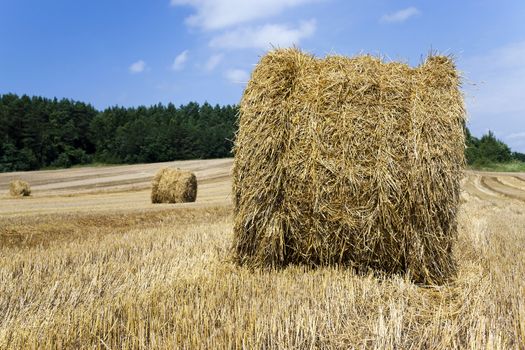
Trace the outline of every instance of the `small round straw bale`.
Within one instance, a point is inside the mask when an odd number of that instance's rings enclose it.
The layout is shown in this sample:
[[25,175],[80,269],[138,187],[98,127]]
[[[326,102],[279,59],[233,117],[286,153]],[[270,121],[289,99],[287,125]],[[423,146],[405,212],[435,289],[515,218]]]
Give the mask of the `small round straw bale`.
[[30,186],[27,182],[20,180],[17,179],[10,182],[10,187],[9,191],[11,196],[17,197],[30,196],[31,192],[31,190]]
[[151,197],[152,203],[176,203],[193,202],[196,200],[197,192],[197,182],[196,177],[192,172],[169,168],[163,168],[153,177]]

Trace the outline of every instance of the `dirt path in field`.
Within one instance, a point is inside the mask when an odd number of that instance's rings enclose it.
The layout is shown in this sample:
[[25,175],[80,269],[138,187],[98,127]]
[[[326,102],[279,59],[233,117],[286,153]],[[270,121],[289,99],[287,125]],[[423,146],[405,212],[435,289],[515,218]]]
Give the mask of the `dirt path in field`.
[[[0,215],[12,216],[77,212],[89,212],[130,210],[162,210],[173,207],[196,207],[231,204],[231,174],[232,159],[215,159],[213,160],[197,160],[147,164],[99,167],[91,167],[45,171],[21,172],[0,174]],[[525,201],[525,173],[498,173],[467,171],[461,185],[465,192],[482,200],[510,200]],[[164,167],[180,168],[195,172],[199,184],[197,201],[193,203],[173,205],[166,204],[154,205],[150,203],[151,179],[158,170]],[[8,192],[9,181],[18,178],[30,182],[32,189],[32,196],[28,198],[16,199],[9,197]]]

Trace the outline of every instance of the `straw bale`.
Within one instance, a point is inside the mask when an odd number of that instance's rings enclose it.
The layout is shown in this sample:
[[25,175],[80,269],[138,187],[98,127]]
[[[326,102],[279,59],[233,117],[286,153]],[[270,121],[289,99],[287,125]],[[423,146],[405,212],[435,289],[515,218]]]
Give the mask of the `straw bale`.
[[197,182],[196,177],[192,172],[169,168],[163,168],[153,177],[151,197],[152,203],[176,203],[193,202],[196,200],[197,192]]
[[465,114],[459,75],[450,57],[430,56],[419,67],[413,68],[398,62],[385,62],[373,56],[348,57],[334,56],[319,59],[295,49],[272,50],[258,63],[246,88],[240,106],[239,129],[234,148],[233,190],[234,204],[234,249],[236,262],[253,267],[279,267],[291,264],[352,266],[359,271],[375,270],[390,273],[407,273],[413,281],[440,285],[455,275],[456,266],[451,252],[457,232],[457,212],[464,161],[464,128]]
[[10,184],[9,191],[11,196],[17,197],[30,196],[31,192],[31,190],[30,185],[26,182],[18,179],[10,182]]

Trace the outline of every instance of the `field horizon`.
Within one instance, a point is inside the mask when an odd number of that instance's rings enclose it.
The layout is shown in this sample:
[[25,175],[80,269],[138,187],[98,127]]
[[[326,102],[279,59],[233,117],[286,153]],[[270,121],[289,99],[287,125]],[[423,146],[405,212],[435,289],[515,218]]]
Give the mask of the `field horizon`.
[[[433,287],[416,285],[403,275],[387,276],[374,273],[357,274],[353,270],[341,267],[308,268],[293,266],[278,270],[252,270],[234,265],[230,259],[232,235],[231,158],[131,165],[105,166],[0,174],[0,315],[0,349],[53,349],[57,348],[124,349],[204,348],[225,349],[237,348],[332,349],[366,348],[381,349],[447,349],[456,348],[525,349],[525,173],[466,171],[462,186],[458,239],[454,251],[458,264],[458,276],[451,284]],[[152,205],[150,199],[151,177],[164,166],[177,167],[194,172],[199,180],[196,203]],[[18,199],[8,196],[9,182],[16,178],[28,181],[33,189],[31,197]]]

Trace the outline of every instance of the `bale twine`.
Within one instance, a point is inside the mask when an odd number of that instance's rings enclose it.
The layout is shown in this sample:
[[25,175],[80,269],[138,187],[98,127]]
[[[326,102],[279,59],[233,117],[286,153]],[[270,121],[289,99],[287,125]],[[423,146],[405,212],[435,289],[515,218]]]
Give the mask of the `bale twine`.
[[279,267],[293,263],[313,266],[338,264],[351,266],[363,272],[371,269],[392,273],[408,273],[413,281],[431,284],[443,284],[455,274],[456,266],[451,250],[457,234],[456,219],[464,157],[464,128],[465,114],[459,75],[452,60],[442,56],[430,56],[417,69],[398,62],[385,63],[377,57],[365,56],[350,58],[335,55],[320,60],[294,49],[272,50],[258,63],[246,88],[240,106],[239,129],[234,148],[235,157],[233,171],[234,217],[234,248],[236,262],[254,267]]
[[153,177],[151,197],[152,203],[176,203],[193,202],[196,200],[197,192],[197,182],[196,177],[192,172],[169,168],[163,168]]
[[30,186],[27,182],[20,180],[17,179],[10,182],[9,192],[11,196],[18,197],[30,196],[31,192],[31,190]]

